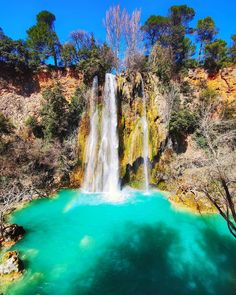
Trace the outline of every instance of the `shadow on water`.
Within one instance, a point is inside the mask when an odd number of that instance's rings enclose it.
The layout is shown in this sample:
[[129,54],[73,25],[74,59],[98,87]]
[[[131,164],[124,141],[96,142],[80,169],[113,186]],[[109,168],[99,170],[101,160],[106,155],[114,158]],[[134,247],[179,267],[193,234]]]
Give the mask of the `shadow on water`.
[[122,241],[115,241],[109,245],[102,257],[99,258],[95,266],[90,269],[84,276],[73,283],[74,287],[73,294],[88,295],[158,295],[180,294],[182,295],[193,294],[200,295],[209,294],[220,295],[225,294],[230,295],[236,294],[236,246],[235,241],[231,240],[228,236],[221,235],[212,230],[204,230],[197,240],[199,240],[198,244],[203,254],[200,258],[197,254],[192,261],[185,261],[180,258],[183,250],[180,240],[180,237],[177,231],[163,224],[159,224],[151,226],[147,225],[145,226],[129,225],[129,230],[128,234],[124,236]]

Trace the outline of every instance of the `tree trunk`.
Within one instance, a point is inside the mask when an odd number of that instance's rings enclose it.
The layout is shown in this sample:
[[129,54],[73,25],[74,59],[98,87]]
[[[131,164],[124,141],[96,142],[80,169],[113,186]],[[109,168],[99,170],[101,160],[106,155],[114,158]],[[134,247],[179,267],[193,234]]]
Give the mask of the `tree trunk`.
[[203,43],[201,42],[198,56],[198,63],[200,63],[201,59],[202,52],[203,48]]

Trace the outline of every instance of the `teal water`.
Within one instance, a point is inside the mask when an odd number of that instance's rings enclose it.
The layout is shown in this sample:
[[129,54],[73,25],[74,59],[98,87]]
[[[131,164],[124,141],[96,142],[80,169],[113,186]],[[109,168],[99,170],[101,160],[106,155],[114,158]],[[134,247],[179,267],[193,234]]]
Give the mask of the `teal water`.
[[236,242],[228,232],[225,222],[218,216],[200,216],[184,212],[176,211],[160,193],[154,192],[150,195],[145,195],[140,192],[133,192],[120,203],[109,203],[99,195],[84,195],[75,190],[66,190],[59,192],[56,198],[37,200],[27,207],[14,213],[11,221],[24,226],[27,232],[24,238],[13,247],[19,251],[27,270],[24,274],[23,278],[9,287],[6,293],[10,295],[47,295],[51,294],[86,295],[128,295],[193,294],[201,295],[208,294],[230,295],[236,293]]

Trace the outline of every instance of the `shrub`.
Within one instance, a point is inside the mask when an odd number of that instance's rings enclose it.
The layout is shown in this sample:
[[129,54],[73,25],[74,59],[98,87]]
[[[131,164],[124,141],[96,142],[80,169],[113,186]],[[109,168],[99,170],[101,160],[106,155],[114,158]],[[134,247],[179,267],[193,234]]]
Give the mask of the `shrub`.
[[54,138],[58,138],[62,141],[67,132],[68,124],[68,103],[63,95],[59,83],[53,88],[49,88],[44,91],[43,95],[45,102],[42,107],[41,113],[42,119],[42,127],[45,139],[50,140]]
[[186,109],[185,109],[178,112],[173,112],[171,115],[169,126],[169,130],[170,134],[173,138],[176,138],[180,136],[184,136],[188,134],[190,134],[194,132],[196,128],[198,123],[197,116],[193,113],[189,111]]
[[43,132],[42,127],[38,122],[35,116],[29,116],[26,121],[26,126],[27,126],[31,129],[33,133],[36,138],[43,138]]
[[0,112],[0,136],[2,136],[4,134],[10,134],[12,132],[14,127],[10,121]]

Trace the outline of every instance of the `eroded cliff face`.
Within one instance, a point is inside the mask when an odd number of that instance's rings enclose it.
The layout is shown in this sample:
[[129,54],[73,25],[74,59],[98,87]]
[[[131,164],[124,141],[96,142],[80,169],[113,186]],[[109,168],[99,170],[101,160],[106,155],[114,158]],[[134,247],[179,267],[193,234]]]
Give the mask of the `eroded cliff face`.
[[9,118],[21,136],[25,133],[25,122],[29,116],[34,116],[38,117],[39,112],[43,102],[43,98],[42,94],[45,89],[49,87],[52,87],[59,83],[63,93],[68,102],[75,93],[76,89],[80,88],[83,81],[83,76],[75,71],[71,69],[57,70],[46,67],[42,67],[38,72],[32,75],[27,75],[23,77],[10,77],[6,79],[0,78],[0,111],[8,118]]
[[[144,95],[146,98],[146,113],[148,124],[149,157],[150,167],[153,166],[154,169],[150,172],[150,181],[155,185],[155,167],[157,166],[155,162],[162,144],[166,141],[167,133],[166,102],[159,90],[159,82],[157,78],[151,75],[146,77],[144,83],[144,93],[142,89],[142,76],[138,73],[136,74],[122,74],[117,77],[117,92],[118,114],[119,151],[120,165],[120,179],[122,185],[128,185],[142,187],[144,179],[143,166],[143,133],[142,118],[144,114]],[[82,185],[85,166],[86,148],[86,144],[89,131],[89,110],[87,110],[80,123],[78,134],[78,155],[79,161],[77,168],[71,176],[71,180],[74,186]],[[98,99],[100,109],[102,104],[102,97]]]
[[[119,138],[120,176],[122,185],[142,186],[143,182],[143,132],[141,120],[144,112],[143,103],[142,82],[142,78],[140,74],[131,74],[126,73],[117,76],[118,121]],[[43,101],[42,94],[46,88],[54,85],[59,82],[66,99],[69,101],[77,89],[83,86],[83,76],[70,69],[58,70],[43,68],[39,72],[25,82],[13,81],[8,81],[0,80],[0,112],[12,120],[20,135],[26,137],[30,136],[30,140],[34,142],[34,138],[25,131],[25,121],[28,116],[38,114]],[[154,185],[165,183],[165,175],[170,166],[173,156],[174,151],[168,138],[168,108],[167,97],[162,85],[156,76],[150,74],[143,76],[146,101],[146,110],[148,123],[149,139],[150,182]],[[224,100],[235,103],[236,99],[236,66],[219,71],[217,75],[211,76],[201,69],[190,71],[188,77],[184,78],[192,85],[194,91],[194,95],[198,100],[202,85],[206,85],[215,90]],[[70,185],[76,187],[80,186],[83,182],[85,166],[86,144],[90,128],[89,123],[89,100],[87,103],[87,109],[82,116],[79,127],[77,142],[77,165],[70,177]],[[192,143],[191,137],[186,140],[186,148],[185,153],[194,154],[199,150]],[[98,101],[101,117],[102,101],[102,90],[103,85],[100,85]],[[180,94],[180,99],[185,100],[184,95]]]
[[[143,136],[142,117],[144,112],[142,86],[142,76],[138,73],[134,74],[126,73],[117,76],[118,121],[120,169],[120,179],[122,185],[128,185],[141,188],[144,182],[143,163]],[[174,153],[171,141],[168,137],[168,115],[169,110],[167,92],[163,91],[163,86],[156,76],[152,75],[147,75],[143,77],[146,100],[146,106],[149,135],[149,151],[150,183],[154,185],[159,184],[161,188],[167,189],[166,185],[162,186],[165,181],[165,176],[169,169]],[[190,71],[188,77],[184,78],[192,87],[194,98],[198,100],[203,85],[215,90],[222,99],[229,102],[236,102],[236,68],[232,67],[221,71],[215,76],[211,76],[201,69]],[[78,165],[71,177],[71,181],[74,186],[80,186],[83,182],[83,178],[85,167],[86,144],[89,131],[89,111],[87,111],[82,118],[78,134]],[[185,139],[183,143],[185,146],[182,152],[193,156],[200,151],[190,137]],[[180,92],[180,100],[184,101],[187,98]],[[177,187],[169,186],[168,188],[179,190]],[[102,97],[99,98],[100,108],[102,103]]]
[[191,85],[195,86],[195,91],[196,91],[201,88],[201,86],[205,84],[206,85],[211,89],[215,90],[225,101],[231,102],[235,102],[236,98],[236,65],[223,69],[221,69],[218,74],[212,75],[211,75],[204,70],[202,69],[198,69],[189,71],[189,75],[185,79],[185,80],[190,82],[192,84]]

